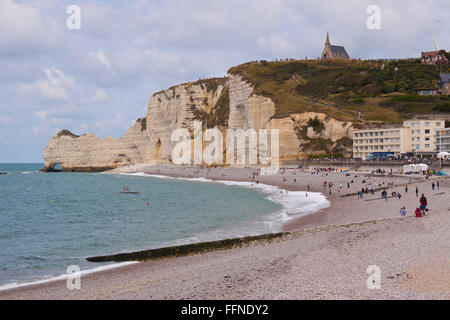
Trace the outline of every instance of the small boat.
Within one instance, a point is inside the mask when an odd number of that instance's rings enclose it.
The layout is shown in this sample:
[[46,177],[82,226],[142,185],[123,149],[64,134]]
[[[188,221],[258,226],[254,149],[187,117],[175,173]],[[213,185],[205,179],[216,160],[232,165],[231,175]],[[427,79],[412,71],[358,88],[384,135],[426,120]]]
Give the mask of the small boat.
[[5,175],[9,173],[6,172],[0,172],[0,175]]
[[119,192],[122,194],[139,194],[139,192],[136,192],[124,191]]

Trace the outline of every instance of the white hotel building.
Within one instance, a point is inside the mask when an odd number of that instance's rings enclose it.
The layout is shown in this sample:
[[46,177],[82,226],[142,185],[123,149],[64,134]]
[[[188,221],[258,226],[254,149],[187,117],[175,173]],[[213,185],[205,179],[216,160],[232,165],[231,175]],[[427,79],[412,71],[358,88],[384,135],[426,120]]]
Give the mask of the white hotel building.
[[436,138],[436,145],[438,152],[449,152],[450,154],[450,128],[445,128],[447,129],[441,129],[436,131],[435,140]]
[[414,153],[418,155],[430,155],[437,152],[436,143],[436,134],[437,130],[442,130],[445,126],[445,119],[423,120],[415,119],[406,121],[400,126],[389,126],[373,127],[354,131],[353,146],[353,157],[367,160],[372,153],[377,152],[391,152],[397,157],[409,153]]

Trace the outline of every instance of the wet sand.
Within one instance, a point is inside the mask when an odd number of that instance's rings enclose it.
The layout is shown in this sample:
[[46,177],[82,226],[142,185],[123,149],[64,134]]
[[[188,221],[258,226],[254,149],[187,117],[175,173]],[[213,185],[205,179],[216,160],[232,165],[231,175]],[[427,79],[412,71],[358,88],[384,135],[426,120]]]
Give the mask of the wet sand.
[[[331,202],[331,207],[309,215],[293,219],[284,225],[283,229],[290,234],[279,239],[255,242],[234,248],[181,257],[155,260],[83,276],[81,290],[68,290],[65,281],[60,281],[25,287],[0,292],[0,299],[450,299],[450,180],[446,178],[427,180],[412,176],[394,177],[369,177],[367,173],[333,173],[312,175],[310,171],[286,170],[275,176],[261,176],[254,178],[260,183],[275,185],[287,190],[306,190],[309,183],[311,192],[323,192]],[[217,180],[252,181],[253,169],[214,169],[168,166],[137,166],[118,170],[124,172],[136,172],[192,178],[202,177]],[[363,187],[386,187],[391,183],[395,184],[388,190],[389,196],[392,191],[401,192],[402,198],[381,199],[380,191],[360,199],[354,194]],[[366,283],[369,276],[366,272],[367,266],[375,265],[380,266],[382,281],[380,290],[369,290]],[[430,210],[425,218],[416,218],[412,215],[420,200],[415,193],[416,186],[427,196]],[[400,217],[399,212],[401,206],[407,207],[407,217]],[[431,181],[440,181],[440,189],[432,190]],[[332,188],[323,187],[323,181],[334,183]],[[409,190],[405,194],[405,183]]]

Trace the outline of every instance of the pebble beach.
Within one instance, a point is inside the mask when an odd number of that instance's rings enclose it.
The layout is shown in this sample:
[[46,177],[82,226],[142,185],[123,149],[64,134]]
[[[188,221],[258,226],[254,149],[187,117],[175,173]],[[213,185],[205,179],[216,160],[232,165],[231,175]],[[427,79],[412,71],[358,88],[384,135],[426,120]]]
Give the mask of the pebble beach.
[[[171,257],[139,263],[82,276],[80,290],[68,290],[64,280],[0,291],[0,299],[321,299],[450,299],[450,180],[446,177],[432,177],[425,179],[418,175],[372,175],[368,172],[328,172],[288,168],[270,176],[255,175],[255,170],[248,168],[209,168],[135,165],[114,170],[112,173],[125,173],[142,172],[152,175],[189,178],[202,178],[214,180],[246,181],[277,186],[285,192],[296,191],[319,192],[326,196],[331,205],[314,213],[291,216],[283,226],[283,236],[275,239],[257,241],[227,249],[177,257]],[[377,266],[381,272],[381,284],[379,289],[369,289],[367,283],[370,274],[366,270],[371,266]],[[424,218],[416,218],[414,212],[423,193],[427,197],[429,210]],[[401,198],[381,198],[381,192],[385,188],[389,195],[394,191],[401,194]],[[362,188],[375,189],[374,194],[364,194],[362,200],[357,194]],[[400,216],[400,207],[406,207],[407,216]],[[439,188],[432,189],[432,183],[439,181]]]

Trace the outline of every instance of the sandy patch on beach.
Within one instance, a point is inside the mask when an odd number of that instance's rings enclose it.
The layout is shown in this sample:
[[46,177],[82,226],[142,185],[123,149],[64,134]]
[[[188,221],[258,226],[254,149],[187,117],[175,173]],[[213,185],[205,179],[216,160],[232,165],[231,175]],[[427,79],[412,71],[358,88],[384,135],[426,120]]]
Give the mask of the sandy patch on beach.
[[421,293],[430,294],[437,293],[439,294],[450,293],[450,260],[437,257],[430,261],[422,261],[411,268],[407,273],[408,274],[403,284],[405,290],[409,290]]

